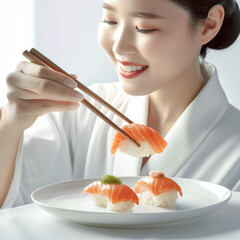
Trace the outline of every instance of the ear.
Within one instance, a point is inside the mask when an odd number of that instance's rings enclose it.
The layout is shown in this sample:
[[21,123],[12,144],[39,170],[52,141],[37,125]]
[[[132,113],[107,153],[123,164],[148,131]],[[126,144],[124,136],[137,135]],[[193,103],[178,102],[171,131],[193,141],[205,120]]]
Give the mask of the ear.
[[224,18],[225,12],[224,8],[220,5],[214,5],[209,11],[208,16],[202,27],[201,34],[201,39],[200,44],[203,45],[211,41],[217,34],[221,28]]

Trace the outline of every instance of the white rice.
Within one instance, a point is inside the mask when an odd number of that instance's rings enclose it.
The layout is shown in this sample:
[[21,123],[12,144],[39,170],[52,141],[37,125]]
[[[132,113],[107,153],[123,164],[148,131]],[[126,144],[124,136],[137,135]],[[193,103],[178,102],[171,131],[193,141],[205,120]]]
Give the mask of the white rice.
[[127,211],[131,210],[134,206],[134,202],[129,201],[125,201],[119,202],[115,204],[111,203],[111,201],[106,196],[99,194],[89,194],[89,197],[91,201],[92,201],[94,205],[100,207],[104,207],[111,211],[116,211],[120,212]]
[[103,195],[99,194],[91,194],[91,192],[88,196],[89,198],[95,206],[102,207],[107,207],[107,197]]
[[138,141],[138,142],[140,145],[140,147],[139,147],[131,141],[127,139],[119,143],[119,150],[124,153],[137,157],[145,157],[156,154],[156,153],[152,147],[148,142]]
[[145,191],[141,193],[137,194],[139,198],[140,204],[145,204],[154,206],[158,207],[169,208],[173,208],[178,197],[178,192],[175,190],[171,190],[158,195],[154,195],[153,193],[149,191]]
[[131,210],[134,206],[134,202],[129,201],[125,201],[119,202],[115,204],[112,204],[108,199],[107,209],[111,211],[116,211],[120,212],[127,211]]

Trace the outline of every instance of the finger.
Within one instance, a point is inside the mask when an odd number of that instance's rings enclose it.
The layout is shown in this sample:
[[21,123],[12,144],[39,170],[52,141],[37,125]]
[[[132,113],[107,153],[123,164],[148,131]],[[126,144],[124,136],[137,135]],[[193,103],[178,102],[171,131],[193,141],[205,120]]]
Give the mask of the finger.
[[30,117],[35,115],[40,116],[49,112],[60,112],[74,110],[78,108],[80,106],[79,103],[67,102],[54,101],[44,100],[36,100],[32,101],[24,100],[19,100],[18,104],[17,105],[17,112],[18,110],[19,114],[23,114],[23,112],[26,117]]
[[77,87],[77,83],[71,78],[61,73],[43,66],[30,62],[20,62],[17,67],[17,70],[24,73],[35,77],[48,79],[53,81],[64,85],[71,88],[75,88]]
[[32,104],[32,109],[38,109],[38,114],[42,115],[47,113],[50,112],[61,112],[65,111],[74,110],[78,108],[79,107],[79,103],[67,102],[54,101],[44,100],[35,100],[33,106]]
[[8,86],[7,94],[6,94],[8,99],[10,102],[14,102],[18,101],[18,99],[24,100],[28,100],[35,99],[36,97],[36,93],[23,89],[15,87],[10,87]]
[[7,80],[8,86],[8,94],[11,98],[15,95],[16,98],[31,100],[29,99],[45,99],[59,101],[73,101],[78,102],[83,100],[84,96],[79,92],[75,90],[71,89],[53,81],[46,79],[34,77],[20,72],[18,72],[8,76]]

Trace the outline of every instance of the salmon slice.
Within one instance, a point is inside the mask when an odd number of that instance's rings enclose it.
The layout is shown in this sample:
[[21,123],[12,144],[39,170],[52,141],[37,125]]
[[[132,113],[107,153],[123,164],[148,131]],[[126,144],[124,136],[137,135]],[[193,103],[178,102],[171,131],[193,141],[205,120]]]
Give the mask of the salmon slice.
[[155,175],[155,176],[150,173],[150,176],[143,178],[138,181],[137,182],[134,190],[137,194],[145,191],[149,191],[153,193],[154,195],[158,195],[165,192],[173,190],[175,190],[179,192],[180,196],[183,196],[182,190],[178,184],[170,178],[165,177],[165,176],[163,173],[158,176]]
[[105,184],[99,181],[96,181],[86,187],[83,191],[83,193],[85,192],[93,194],[100,194],[104,195],[109,198],[110,201],[114,204],[115,204],[122,201],[130,201],[134,202],[138,205],[139,204],[139,200],[138,197],[134,191],[128,186],[124,184]]
[[[122,127],[122,129],[126,132],[136,141],[148,142],[152,147],[156,153],[160,153],[166,148],[167,144],[167,143],[160,135],[157,131],[147,126],[141,124],[131,123],[133,124],[128,124]],[[126,136],[125,138],[120,132],[117,132],[114,137],[111,149],[111,155],[115,154],[119,146],[120,142],[126,140]]]

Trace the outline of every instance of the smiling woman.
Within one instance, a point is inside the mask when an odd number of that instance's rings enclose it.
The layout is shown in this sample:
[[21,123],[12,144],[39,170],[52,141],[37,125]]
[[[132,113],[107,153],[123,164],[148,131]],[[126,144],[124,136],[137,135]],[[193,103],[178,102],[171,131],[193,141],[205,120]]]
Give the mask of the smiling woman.
[[[30,193],[38,187],[56,182],[79,178],[92,178],[106,175],[125,176],[147,175],[152,170],[160,170],[171,176],[206,180],[223,185],[233,190],[240,190],[240,111],[230,104],[221,86],[216,67],[204,60],[207,48],[218,49],[226,48],[235,42],[240,31],[239,20],[239,9],[236,1],[227,1],[207,0],[199,2],[187,0],[103,0],[103,15],[99,25],[98,38],[100,44],[111,59],[120,83],[113,82],[92,85],[91,89],[134,122],[151,127],[163,137],[168,144],[163,153],[143,158],[130,156],[118,151],[111,157],[112,140],[115,134],[114,130],[81,104],[82,95],[74,89],[74,82],[62,74],[32,63],[20,62],[16,70],[7,77],[8,91],[8,103],[1,108],[0,131],[0,175],[3,180],[0,183],[0,204],[7,208],[31,202]],[[85,95],[88,100],[122,128],[126,123]],[[137,132],[140,140],[142,134]],[[227,32],[230,28],[232,33]]]

